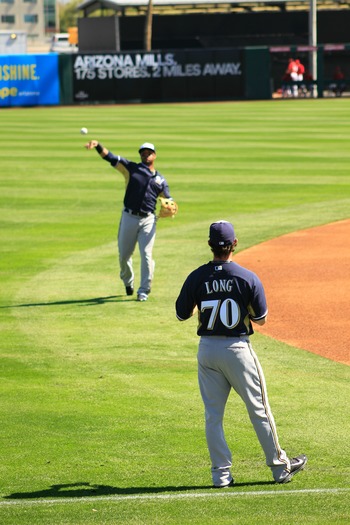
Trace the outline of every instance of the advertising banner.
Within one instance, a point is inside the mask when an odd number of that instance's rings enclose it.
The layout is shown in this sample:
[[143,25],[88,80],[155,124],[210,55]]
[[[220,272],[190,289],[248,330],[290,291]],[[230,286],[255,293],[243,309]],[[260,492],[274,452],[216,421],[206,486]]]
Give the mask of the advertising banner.
[[186,50],[170,52],[123,52],[112,54],[78,54],[73,57],[73,84],[74,100],[78,102],[134,100],[139,101],[185,100],[226,99],[243,98],[243,76],[242,59],[240,50],[223,49],[219,50]]
[[58,64],[58,56],[53,54],[51,55],[0,55],[0,106],[21,106],[54,105],[59,104],[59,87]]

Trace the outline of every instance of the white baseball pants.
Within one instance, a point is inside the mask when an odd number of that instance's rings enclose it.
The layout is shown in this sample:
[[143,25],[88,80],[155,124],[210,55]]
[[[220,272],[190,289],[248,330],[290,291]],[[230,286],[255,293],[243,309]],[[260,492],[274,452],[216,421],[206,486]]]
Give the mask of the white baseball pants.
[[153,213],[144,218],[127,213],[123,210],[120,222],[118,236],[119,261],[120,265],[120,276],[125,286],[133,286],[134,280],[134,275],[132,258],[137,242],[139,246],[141,261],[141,275],[140,286],[136,293],[144,293],[148,294],[150,292],[154,269],[154,262],[152,258],[152,254],[156,232],[156,218]]
[[224,410],[232,387],[245,403],[249,416],[266,458],[266,464],[271,468],[274,479],[277,480],[285,468],[290,468],[290,462],[284,450],[280,447],[275,423],[268,400],[264,375],[261,366],[248,338],[234,338],[210,336],[206,337],[202,336],[199,343],[198,356],[198,377],[200,390],[205,408],[205,415],[206,437],[212,466],[211,470],[214,486],[225,486],[232,478],[231,472],[232,460],[231,453],[224,436],[223,424]]

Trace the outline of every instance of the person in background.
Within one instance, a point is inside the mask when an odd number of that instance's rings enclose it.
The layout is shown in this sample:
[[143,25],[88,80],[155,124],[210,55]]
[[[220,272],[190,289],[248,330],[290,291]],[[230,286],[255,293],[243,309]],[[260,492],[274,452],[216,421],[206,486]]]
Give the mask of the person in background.
[[304,83],[307,93],[308,96],[312,96],[313,94],[314,84],[315,82],[313,77],[311,73],[308,69],[305,69],[304,76]]
[[341,96],[345,90],[346,86],[345,79],[345,75],[342,70],[340,66],[339,65],[335,67],[335,69],[333,73],[333,81],[330,86],[330,88],[337,97]]
[[302,82],[304,78],[305,68],[305,66],[301,63],[299,59],[296,59],[295,62],[297,65],[297,78],[298,82]]
[[291,80],[291,93],[293,97],[298,97],[298,84],[299,78],[298,69],[299,69],[297,61],[293,58],[290,58],[288,64],[286,72],[289,76]]

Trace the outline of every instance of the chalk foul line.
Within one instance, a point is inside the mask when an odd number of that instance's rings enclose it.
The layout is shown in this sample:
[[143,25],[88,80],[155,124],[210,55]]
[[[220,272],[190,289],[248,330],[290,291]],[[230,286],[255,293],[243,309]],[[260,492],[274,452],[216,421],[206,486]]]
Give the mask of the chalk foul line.
[[213,490],[213,492],[209,492],[195,493],[191,492],[178,494],[146,494],[117,496],[119,495],[102,496],[68,497],[55,498],[53,499],[32,499],[0,500],[0,506],[35,506],[56,505],[74,503],[82,503],[104,501],[108,501],[117,502],[129,500],[173,500],[202,498],[235,497],[233,498],[255,497],[278,496],[301,495],[311,495],[309,494],[320,495],[331,494],[335,495],[348,492],[350,491],[350,488],[337,488],[329,489],[325,488],[313,489],[285,490],[252,491],[242,492],[234,492],[234,490],[229,489]]

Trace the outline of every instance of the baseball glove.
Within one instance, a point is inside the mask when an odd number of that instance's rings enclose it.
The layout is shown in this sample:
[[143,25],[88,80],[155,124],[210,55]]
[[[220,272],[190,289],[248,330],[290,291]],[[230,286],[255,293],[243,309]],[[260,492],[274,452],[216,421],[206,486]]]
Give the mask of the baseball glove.
[[178,206],[175,201],[172,200],[167,198],[159,197],[160,207],[158,215],[159,218],[163,218],[170,217],[174,218],[178,211]]

